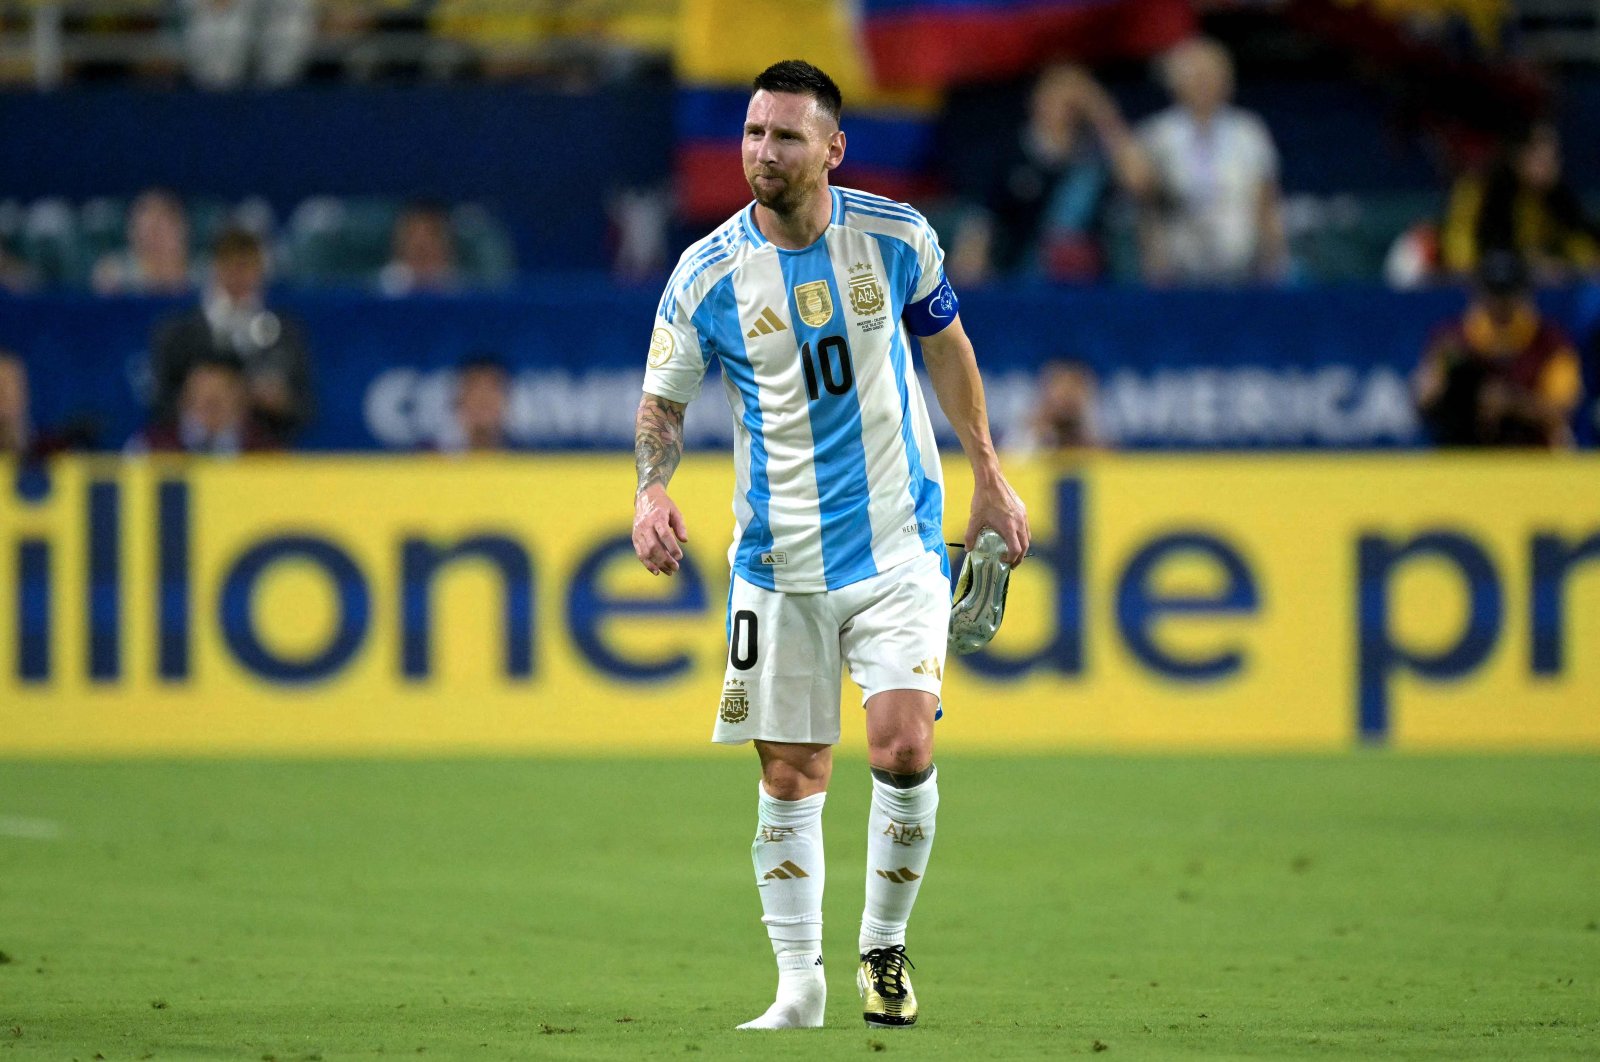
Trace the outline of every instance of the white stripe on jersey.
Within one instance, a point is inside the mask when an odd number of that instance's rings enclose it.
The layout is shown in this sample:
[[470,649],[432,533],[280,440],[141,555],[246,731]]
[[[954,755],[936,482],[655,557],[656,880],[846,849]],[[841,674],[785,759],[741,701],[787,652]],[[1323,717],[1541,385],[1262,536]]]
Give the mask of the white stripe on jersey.
[[[733,501],[733,510],[735,517],[735,533],[730,552],[730,566],[737,549],[744,529],[750,526],[754,512],[749,500],[751,485],[750,475],[752,435],[736,426],[733,439],[735,486]],[[723,374],[724,388],[729,406],[737,422],[743,414],[743,400],[738,388],[727,374]]]
[[[851,344],[856,354],[856,384],[862,410],[892,411],[892,415],[862,418],[862,438],[869,484],[908,483],[910,474],[907,452],[901,437],[900,397],[889,344]],[[856,265],[866,265],[872,277],[888,276],[876,239],[843,226],[832,226],[825,235],[833,262],[846,262],[844,305],[838,309],[850,318],[852,338],[869,318],[855,312],[849,297],[849,277]],[[898,562],[890,551],[903,536],[909,495],[899,496],[875,489],[869,496],[869,517],[872,529],[872,548],[877,567],[880,572]],[[898,321],[894,323],[895,339],[909,355]]]
[[[739,322],[756,321],[768,308],[784,323],[784,330],[744,338],[744,353],[753,369],[767,455],[767,478],[772,487],[767,519],[775,552],[783,554],[785,563],[768,565],[777,590],[802,590],[814,587],[816,574],[822,570],[822,538],[818,486],[813,461],[814,444],[808,412],[808,400],[795,329],[790,313],[778,255],[750,255],[733,284]],[[783,441],[774,447],[774,437]]]

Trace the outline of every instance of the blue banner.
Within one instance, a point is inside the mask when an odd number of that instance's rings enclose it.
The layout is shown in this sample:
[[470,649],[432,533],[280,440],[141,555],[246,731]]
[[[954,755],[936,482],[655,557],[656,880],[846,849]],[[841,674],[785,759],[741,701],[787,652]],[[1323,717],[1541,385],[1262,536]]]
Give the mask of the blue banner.
[[[1112,289],[1040,289],[964,291],[962,313],[984,371],[995,434],[1002,447],[1023,445],[1040,365],[1059,358],[1084,362],[1099,376],[1098,422],[1107,442],[1124,448],[1384,448],[1417,446],[1423,441],[1410,403],[1408,378],[1432,329],[1462,308],[1460,292],[1397,293],[1379,290],[1160,292]],[[629,448],[657,287],[620,288],[604,276],[564,276],[539,280],[512,294],[386,300],[359,295],[287,294],[273,305],[303,321],[312,347],[319,410],[301,445],[318,450],[408,450],[433,447],[448,430],[456,364],[478,353],[502,358],[514,372],[509,431],[516,445],[532,449]],[[182,301],[64,297],[0,298],[0,347],[17,350],[31,369],[35,421],[46,429],[92,423],[101,449],[117,449],[146,424],[149,336],[159,320],[188,308]],[[718,382],[710,380],[689,418],[689,442],[698,448],[727,444],[732,423]],[[1584,340],[1600,315],[1600,289],[1545,296],[1544,309]],[[1592,438],[1592,417],[1587,409],[1579,430]],[[1588,394],[1597,390],[1591,363]]]

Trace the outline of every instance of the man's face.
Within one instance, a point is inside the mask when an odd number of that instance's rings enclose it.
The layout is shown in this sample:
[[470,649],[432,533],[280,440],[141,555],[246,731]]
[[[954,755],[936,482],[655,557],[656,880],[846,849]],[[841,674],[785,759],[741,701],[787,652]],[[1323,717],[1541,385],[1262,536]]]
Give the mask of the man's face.
[[217,282],[220,288],[235,302],[257,297],[261,293],[265,279],[264,262],[259,254],[247,251],[234,251],[218,256],[214,265]]
[[179,206],[164,196],[148,195],[137,200],[131,210],[128,225],[129,242],[137,254],[179,255],[186,253],[188,237],[187,222]]
[[497,434],[503,429],[507,403],[506,380],[498,371],[483,369],[466,370],[460,376],[457,403],[462,428],[470,435],[485,434]]
[[747,111],[742,148],[743,170],[757,202],[779,214],[791,213],[802,205],[824,184],[826,172],[836,167],[843,158],[844,136],[830,116],[820,110],[814,97],[791,93],[770,93],[762,89],[751,98]]
[[418,282],[440,281],[448,279],[454,268],[454,253],[447,221],[438,215],[417,213],[403,217],[397,227],[394,240],[394,256],[408,267]]
[[208,434],[213,436],[239,427],[243,422],[245,410],[245,399],[243,383],[235,373],[217,367],[203,366],[192,371],[185,384],[181,398],[182,411],[201,425]]
[[10,425],[21,424],[24,419],[28,403],[28,394],[26,374],[20,361],[10,357],[0,357],[0,425]]
[[1186,108],[1203,113],[1212,113],[1233,95],[1232,71],[1224,58],[1208,50],[1196,49],[1185,54],[1173,78],[1173,89],[1176,97]]
[[1547,190],[1554,187],[1560,179],[1562,165],[1559,140],[1553,130],[1542,129],[1537,131],[1519,151],[1516,158],[1516,170],[1523,183],[1540,190]]

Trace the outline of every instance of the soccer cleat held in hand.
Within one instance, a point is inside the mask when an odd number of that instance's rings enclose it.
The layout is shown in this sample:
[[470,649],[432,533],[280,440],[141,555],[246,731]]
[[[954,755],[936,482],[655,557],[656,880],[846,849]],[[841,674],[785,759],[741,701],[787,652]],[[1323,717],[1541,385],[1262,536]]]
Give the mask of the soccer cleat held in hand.
[[857,981],[862,1000],[864,1021],[869,1025],[895,1028],[908,1027],[916,1023],[918,1011],[916,1000],[907,969],[911,964],[902,945],[886,948],[874,948],[862,955]]
[[965,556],[955,590],[949,626],[948,649],[952,655],[970,654],[988,644],[998,631],[1003,617],[1012,565],[1006,561],[1006,546],[1000,534],[991,528],[983,528],[973,547]]

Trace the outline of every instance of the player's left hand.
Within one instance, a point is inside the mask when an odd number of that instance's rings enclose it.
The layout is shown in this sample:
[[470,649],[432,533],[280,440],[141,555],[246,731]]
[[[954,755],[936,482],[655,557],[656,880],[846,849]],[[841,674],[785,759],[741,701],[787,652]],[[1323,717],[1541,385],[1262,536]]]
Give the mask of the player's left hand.
[[665,574],[670,576],[679,570],[684,552],[681,544],[688,539],[686,524],[682,513],[660,485],[654,484],[636,494],[632,538],[638,559],[653,574]]
[[990,477],[981,477],[974,489],[970,520],[964,536],[964,544],[969,551],[973,549],[979,534],[984,527],[990,527],[1000,534],[1007,547],[1007,561],[1014,567],[1021,563],[1029,548],[1031,540],[1025,505],[1000,472],[996,470]]

